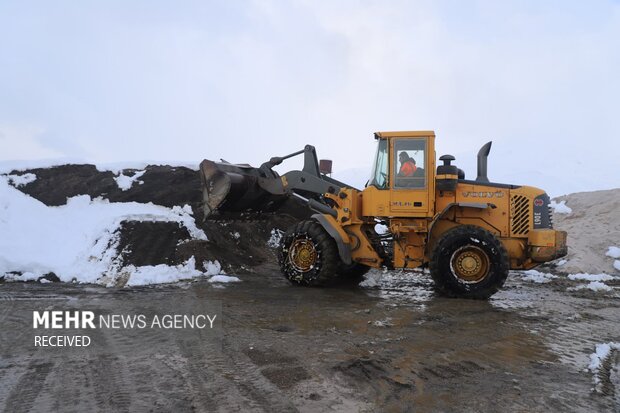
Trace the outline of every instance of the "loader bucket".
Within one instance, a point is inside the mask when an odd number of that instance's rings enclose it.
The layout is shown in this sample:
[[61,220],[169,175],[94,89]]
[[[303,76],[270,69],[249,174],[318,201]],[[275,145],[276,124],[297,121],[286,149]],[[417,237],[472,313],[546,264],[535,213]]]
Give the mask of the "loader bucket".
[[259,178],[265,178],[260,170],[249,165],[237,165],[226,163],[218,163],[208,160],[203,160],[200,165],[200,172],[203,188],[203,208],[205,218],[216,211],[224,212],[229,211],[272,211],[278,208],[286,199],[286,195],[273,195],[262,188],[259,184]]

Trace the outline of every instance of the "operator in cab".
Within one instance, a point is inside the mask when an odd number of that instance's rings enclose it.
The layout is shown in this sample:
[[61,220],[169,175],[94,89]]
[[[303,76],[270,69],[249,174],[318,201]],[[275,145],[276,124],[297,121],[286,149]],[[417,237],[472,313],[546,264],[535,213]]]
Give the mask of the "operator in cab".
[[417,169],[416,163],[414,159],[410,157],[406,151],[402,151],[399,155],[399,160],[401,164],[398,176],[405,177],[413,177]]

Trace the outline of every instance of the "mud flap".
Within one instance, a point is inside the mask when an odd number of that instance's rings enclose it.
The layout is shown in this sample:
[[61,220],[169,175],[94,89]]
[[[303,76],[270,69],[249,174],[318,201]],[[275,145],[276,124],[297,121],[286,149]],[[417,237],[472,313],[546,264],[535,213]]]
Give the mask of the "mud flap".
[[328,233],[335,241],[338,248],[338,252],[341,260],[347,265],[352,264],[351,254],[351,250],[348,236],[345,231],[341,228],[333,217],[321,214],[315,214],[311,217],[316,220]]

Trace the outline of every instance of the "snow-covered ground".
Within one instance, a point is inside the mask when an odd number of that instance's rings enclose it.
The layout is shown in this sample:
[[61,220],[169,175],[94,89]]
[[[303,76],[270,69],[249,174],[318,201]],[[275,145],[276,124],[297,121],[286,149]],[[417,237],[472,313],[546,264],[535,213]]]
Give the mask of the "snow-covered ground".
[[571,287],[567,290],[571,291],[575,291],[582,290],[586,289],[594,291],[611,291],[614,289],[613,288],[602,282],[597,281],[593,281],[586,284],[581,284],[575,287]]
[[[66,205],[51,207],[21,192],[8,182],[18,185],[22,182],[12,177],[0,176],[0,266],[0,275],[7,280],[35,280],[50,272],[55,274],[61,281],[116,285],[120,282],[130,285],[140,285],[221,274],[219,265],[210,264],[204,271],[198,270],[192,259],[177,267],[160,266],[148,267],[123,266],[118,261],[116,248],[119,242],[118,228],[123,221],[175,222],[186,228],[193,239],[206,240],[206,234],[196,226],[190,206],[176,206],[172,208],[135,202],[115,203],[85,195],[76,196],[68,199]],[[28,173],[23,180],[32,180]]]
[[607,248],[609,249],[608,250],[605,255],[614,259],[613,267],[618,271],[620,271],[620,248],[619,248],[615,246],[611,246]]
[[605,273],[599,274],[594,274],[578,273],[576,274],[569,274],[567,279],[580,281],[599,282],[610,281],[618,278]]
[[549,273],[543,273],[536,270],[529,270],[525,271],[518,272],[524,280],[529,281],[536,283],[547,283],[558,277],[554,275]]
[[[603,282],[616,280],[620,278],[603,273],[601,274],[595,274],[579,273],[577,274],[567,274],[566,279],[573,281],[587,281],[587,283],[582,283],[567,289],[569,291],[575,291],[587,289],[594,291],[603,291],[608,292],[613,290],[613,288]],[[519,271],[514,272],[518,275],[525,281],[542,284],[551,282],[551,281],[563,278],[557,275],[542,272],[532,269],[533,270]]]

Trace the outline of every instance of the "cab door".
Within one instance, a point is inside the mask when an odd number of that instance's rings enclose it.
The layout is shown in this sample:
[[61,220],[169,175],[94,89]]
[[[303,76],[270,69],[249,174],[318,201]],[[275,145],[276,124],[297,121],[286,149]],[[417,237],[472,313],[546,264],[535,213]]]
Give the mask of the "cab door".
[[395,137],[390,141],[391,167],[391,187],[390,204],[391,216],[400,217],[428,216],[433,210],[429,193],[433,189],[430,181],[433,176],[434,160],[429,159],[431,152],[429,145],[429,137]]

